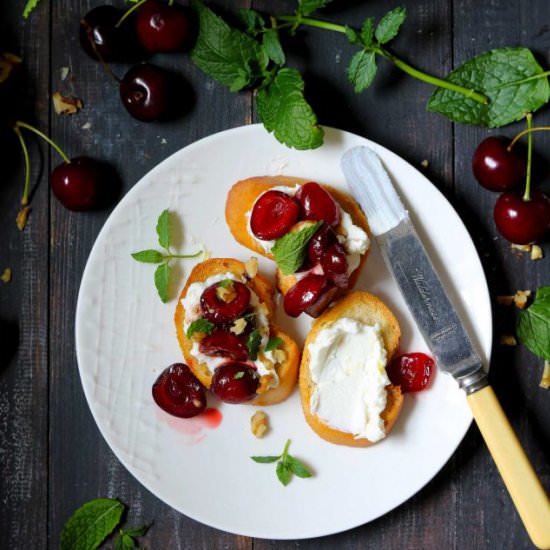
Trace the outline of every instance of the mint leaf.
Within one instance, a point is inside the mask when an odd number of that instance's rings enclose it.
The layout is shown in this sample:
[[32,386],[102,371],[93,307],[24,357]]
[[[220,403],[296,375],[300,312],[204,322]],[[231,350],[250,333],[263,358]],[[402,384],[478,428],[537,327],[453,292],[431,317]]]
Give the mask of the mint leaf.
[[38,5],[40,1],[41,0],[27,0],[27,2],[25,5],[23,13],[23,16],[26,20],[30,14]]
[[273,463],[279,460],[280,459],[280,455],[278,456],[252,456],[251,459],[258,463]]
[[290,468],[287,462],[281,461],[277,463],[276,469],[276,473],[279,480],[284,486],[288,485],[291,479],[292,473]]
[[222,19],[198,0],[193,0],[192,5],[198,14],[199,22],[199,33],[194,47],[191,53],[191,59],[201,70],[220,83],[229,87],[230,91],[238,91],[253,83],[264,71],[269,61],[266,54],[258,43],[247,34],[232,28]]
[[272,81],[257,91],[256,102],[258,114],[264,125],[269,132],[273,132],[277,140],[290,147],[298,149],[310,149],[319,147],[323,140],[323,130],[319,127],[315,113],[305,99],[303,94],[304,82],[298,70],[285,68],[279,70]]
[[233,379],[237,380],[243,378],[245,373],[243,372],[245,371],[240,371],[234,374]]
[[162,302],[165,303],[169,300],[169,286],[170,282],[171,268],[168,263],[164,263],[159,265],[155,271],[154,277],[155,285],[157,289],[158,294]]
[[193,321],[189,326],[186,333],[187,337],[191,338],[194,333],[199,332],[197,333],[211,334],[215,327],[213,323],[204,318],[200,318]]
[[518,336],[524,345],[534,354],[550,362],[550,286],[538,288],[534,302],[526,309],[520,312],[518,319],[517,330]]
[[250,361],[256,361],[257,357],[258,350],[261,343],[261,334],[259,330],[255,328],[249,335],[247,341],[247,345],[249,357]]
[[274,337],[269,339],[265,347],[265,351],[271,351],[277,348],[283,343],[283,339],[279,337]]
[[373,45],[374,31],[374,17],[368,17],[363,23],[361,29],[360,37],[362,42],[365,47],[369,47]]
[[163,261],[164,257],[159,251],[151,249],[144,250],[130,254],[135,260],[144,263],[159,263]]
[[322,8],[329,4],[333,0],[298,0],[298,4],[297,13],[305,16],[309,15],[318,9]]
[[231,279],[224,279],[218,282],[218,287],[227,288],[229,288],[233,286],[234,285],[234,281]]
[[63,527],[60,538],[60,550],[93,550],[99,547],[103,540],[113,531],[120,521],[125,506],[116,499],[100,498],[88,502],[76,510]]
[[400,28],[406,17],[406,11],[404,7],[397,7],[384,15],[377,25],[375,32],[375,36],[380,44],[385,44],[394,38],[398,33]]
[[146,524],[141,527],[137,528],[129,529],[122,529],[123,532],[131,537],[141,537],[145,535],[151,526],[153,524]]
[[447,76],[448,81],[485,94],[489,99],[489,104],[481,104],[454,91],[438,88],[432,95],[428,103],[428,110],[442,114],[455,122],[493,127],[500,127],[523,118],[526,113],[535,111],[547,102],[550,96],[550,87],[546,77],[535,78],[544,72],[529,49],[521,47],[495,49],[481,54],[467,61]]
[[357,45],[362,44],[360,33],[359,33],[354,29],[353,28],[346,25],[344,28],[345,30],[345,34],[348,39],[352,44],[356,44]]
[[250,9],[241,8],[239,11],[239,18],[245,27],[245,31],[249,34],[255,35],[259,32],[264,28],[264,19],[256,10]]
[[316,222],[309,225],[304,226],[298,231],[288,233],[276,241],[271,251],[279,268],[284,275],[289,275],[295,273],[305,260],[306,249],[308,242],[323,222]]
[[286,462],[289,467],[291,472],[301,478],[307,478],[312,477],[312,474],[308,468],[301,462],[297,459],[289,455],[288,454]]
[[158,219],[157,223],[156,230],[158,237],[158,242],[163,248],[168,249],[170,245],[171,237],[171,216],[169,210],[165,209],[161,214]]
[[283,65],[286,60],[285,55],[280,43],[278,32],[274,28],[269,30],[265,31],[262,37],[262,45],[267,55],[275,64],[279,65]]
[[363,50],[361,50],[352,57],[348,70],[348,78],[353,85],[356,93],[362,92],[371,85],[375,77],[377,70],[376,60],[374,52]]

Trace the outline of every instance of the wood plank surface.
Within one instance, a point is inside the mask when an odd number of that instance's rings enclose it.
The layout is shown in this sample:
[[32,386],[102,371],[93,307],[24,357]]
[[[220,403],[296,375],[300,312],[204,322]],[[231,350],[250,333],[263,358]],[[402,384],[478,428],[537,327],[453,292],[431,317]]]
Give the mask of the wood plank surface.
[[[0,274],[6,266],[14,271],[11,283],[0,283],[0,550],[57,548],[62,525],[78,506],[95,497],[116,497],[129,505],[128,525],[155,522],[143,544],[150,549],[359,549],[528,549],[532,547],[476,427],[472,426],[452,458],[424,489],[398,508],[371,523],[340,534],[305,541],[272,541],[232,535],[203,525],[180,514],[153,496],[123,467],[103,439],[88,409],[78,372],[74,339],[75,311],[80,281],[91,247],[114,206],[90,213],[74,213],[63,208],[49,192],[48,174],[61,160],[43,145],[30,138],[34,192],[28,227],[22,233],[14,226],[23,182],[23,160],[12,135],[0,143],[3,174],[0,190]],[[478,187],[470,168],[472,152],[485,135],[503,133],[511,137],[524,126],[520,123],[496,131],[456,125],[424,108],[432,88],[401,73],[381,59],[373,88],[357,96],[346,79],[345,68],[354,49],[341,34],[308,28],[286,42],[290,64],[303,71],[307,95],[323,124],[358,133],[391,149],[422,171],[445,195],[461,215],[481,257],[489,285],[494,315],[494,348],[490,379],[545,488],[550,491],[550,394],[538,387],[543,362],[521,346],[513,348],[499,346],[499,335],[513,330],[515,311],[495,305],[496,296],[550,284],[550,258],[534,262],[498,236],[491,217],[496,195]],[[116,82],[83,53],[78,42],[78,19],[98,1],[43,0],[27,21],[21,17],[22,2],[0,3],[0,51],[12,51],[24,57],[25,93],[17,98],[18,114],[46,131],[72,156],[87,155],[107,161],[119,174],[121,197],[147,172],[175,151],[211,133],[257,121],[251,92],[231,93],[194,68],[187,55],[156,55],[151,61],[185,75],[194,91],[189,112],[176,122],[144,124],[131,119],[120,103]],[[497,0],[481,4],[470,0],[405,0],[408,16],[400,36],[390,45],[393,52],[420,69],[442,76],[467,58],[496,46],[530,46],[543,66],[550,67],[550,16],[546,0],[511,3]],[[365,1],[335,0],[318,17],[356,27],[369,15],[380,16],[396,5],[388,0]],[[222,13],[235,15],[241,6],[274,13],[292,13],[296,3],[285,0],[229,0],[208,2]],[[66,118],[52,113],[50,97],[57,90],[82,98],[84,110]],[[534,149],[548,161],[536,170],[536,180],[543,190],[550,190],[550,135],[537,134]],[[550,124],[547,106],[534,116],[537,124]],[[130,65],[113,65],[114,72],[121,76]],[[69,78],[60,79],[64,67],[69,68]],[[542,246],[550,257],[548,239]]]

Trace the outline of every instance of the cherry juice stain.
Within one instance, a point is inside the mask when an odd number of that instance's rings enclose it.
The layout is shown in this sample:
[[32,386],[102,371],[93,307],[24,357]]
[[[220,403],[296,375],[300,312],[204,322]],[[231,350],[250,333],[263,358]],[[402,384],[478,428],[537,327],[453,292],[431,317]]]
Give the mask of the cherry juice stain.
[[157,409],[157,418],[170,426],[175,431],[184,436],[186,444],[196,444],[203,440],[207,435],[206,429],[215,429],[219,427],[223,419],[222,413],[216,408],[209,407],[197,416],[190,418],[179,418],[168,414],[161,409]]

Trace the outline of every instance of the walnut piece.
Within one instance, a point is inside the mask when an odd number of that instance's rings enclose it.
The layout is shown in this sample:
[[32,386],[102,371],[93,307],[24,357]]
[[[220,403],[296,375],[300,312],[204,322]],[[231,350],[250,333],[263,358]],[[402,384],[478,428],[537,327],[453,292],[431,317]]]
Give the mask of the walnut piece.
[[251,257],[245,264],[245,270],[249,278],[252,279],[257,276],[258,270],[258,261],[256,257]]
[[540,381],[539,386],[544,389],[549,389],[550,387],[550,362],[545,360],[543,373]]
[[531,294],[531,290],[518,290],[514,296],[513,298],[514,300],[514,305],[519,309],[524,309],[526,306],[529,298]]
[[273,352],[273,356],[275,360],[276,363],[282,363],[287,359],[287,355],[285,351],[282,349],[275,349]]
[[22,59],[14,54],[6,52],[1,54],[0,55],[0,83],[1,83],[7,80],[11,73],[22,61]]
[[256,411],[251,418],[251,431],[255,437],[260,438],[265,434],[268,428],[268,418],[266,413],[262,411]]
[[81,99],[74,97],[68,96],[64,96],[57,90],[52,96],[54,107],[56,114],[64,115],[68,115],[77,113],[83,106]]
[[246,319],[241,317],[235,320],[231,328],[230,327],[230,332],[234,333],[235,335],[239,335],[243,333],[246,327],[247,323]]
[[11,268],[7,267],[8,268],[5,268],[0,277],[0,280],[5,283],[9,283],[11,280],[12,276],[12,272]]
[[506,334],[500,336],[500,343],[501,345],[510,346],[515,346],[517,345],[517,341],[514,335]]
[[518,250],[524,252],[531,252],[532,246],[531,244],[518,244],[512,243],[511,246],[512,249]]
[[538,260],[543,258],[544,254],[542,248],[538,245],[534,244],[532,247],[530,256],[531,260]]
[[237,295],[233,283],[227,286],[223,286],[219,285],[216,289],[216,294],[218,298],[226,303],[233,301]]

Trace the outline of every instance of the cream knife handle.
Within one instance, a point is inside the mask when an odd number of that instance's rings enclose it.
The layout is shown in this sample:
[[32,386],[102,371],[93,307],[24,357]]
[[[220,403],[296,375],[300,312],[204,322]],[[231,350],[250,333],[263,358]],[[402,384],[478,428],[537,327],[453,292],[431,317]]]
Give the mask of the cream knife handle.
[[542,549],[550,549],[550,502],[540,482],[503,411],[494,392],[490,386],[486,386],[480,390],[468,395],[467,398],[474,417],[518,512],[531,539],[535,546]]

